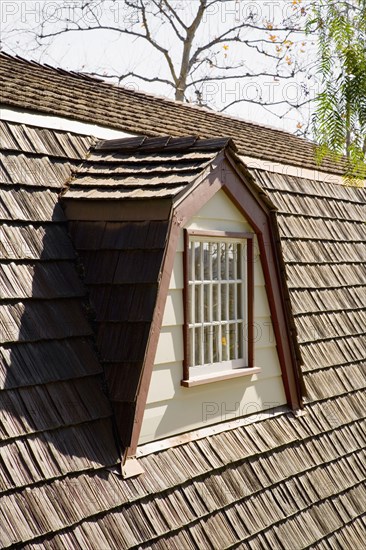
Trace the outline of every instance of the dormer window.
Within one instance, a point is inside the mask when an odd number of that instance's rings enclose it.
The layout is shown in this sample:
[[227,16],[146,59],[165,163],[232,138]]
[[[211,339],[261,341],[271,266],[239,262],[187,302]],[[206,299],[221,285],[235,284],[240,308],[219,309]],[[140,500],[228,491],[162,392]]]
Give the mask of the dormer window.
[[253,271],[252,234],[193,230],[186,230],[185,247],[185,288],[186,298],[185,335],[186,339],[184,385],[188,386],[215,379],[245,374],[244,369],[252,369],[253,354],[252,350],[253,344]]

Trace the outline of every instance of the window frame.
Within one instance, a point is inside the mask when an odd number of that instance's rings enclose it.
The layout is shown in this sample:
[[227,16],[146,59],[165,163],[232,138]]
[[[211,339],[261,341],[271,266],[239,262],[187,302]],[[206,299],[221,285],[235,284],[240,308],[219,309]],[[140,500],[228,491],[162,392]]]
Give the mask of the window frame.
[[[184,229],[184,244],[183,261],[184,283],[183,293],[184,309],[184,324],[183,328],[184,346],[183,375],[182,385],[188,387],[212,381],[220,380],[253,374],[261,370],[254,367],[254,288],[253,233],[194,229]],[[198,236],[198,240],[206,238],[210,240],[215,239],[222,241],[238,240],[245,241],[246,257],[246,264],[245,269],[247,281],[245,292],[245,297],[246,301],[243,305],[246,311],[247,345],[246,343],[247,358],[243,360],[235,360],[235,366],[227,366],[227,362],[213,363],[215,367],[211,370],[204,369],[202,375],[192,374],[191,368],[197,369],[203,367],[191,367],[189,363],[190,354],[189,313],[189,247],[191,239]],[[243,362],[242,366],[237,365],[239,361]]]

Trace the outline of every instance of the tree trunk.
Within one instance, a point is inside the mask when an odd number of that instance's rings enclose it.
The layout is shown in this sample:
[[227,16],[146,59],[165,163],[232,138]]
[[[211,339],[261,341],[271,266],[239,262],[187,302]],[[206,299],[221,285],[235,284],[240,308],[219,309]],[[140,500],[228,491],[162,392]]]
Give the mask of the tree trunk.
[[180,101],[184,101],[184,97],[185,89],[184,89],[180,87],[178,88],[176,88],[175,95],[175,100]]

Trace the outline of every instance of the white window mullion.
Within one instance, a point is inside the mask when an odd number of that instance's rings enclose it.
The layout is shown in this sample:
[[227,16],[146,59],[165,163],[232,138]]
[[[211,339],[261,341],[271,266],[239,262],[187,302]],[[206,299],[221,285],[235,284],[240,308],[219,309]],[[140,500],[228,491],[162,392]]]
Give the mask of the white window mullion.
[[195,344],[196,346],[195,329],[195,277],[196,279],[195,270],[195,243],[190,241],[189,246],[189,269],[190,275],[188,285],[189,283],[189,306],[190,326],[189,331],[190,353],[190,365],[193,366],[196,364],[196,351]]
[[222,343],[222,325],[221,294],[222,290],[221,275],[221,243],[219,242],[217,243],[218,251],[218,262],[217,260],[218,268],[218,323],[219,321],[218,330],[218,342],[219,362],[223,362]]
[[190,246],[190,260],[191,280],[189,281],[190,287],[190,321],[192,325],[195,325],[196,320],[195,317],[195,282],[196,278],[195,267],[195,243],[191,241]]
[[224,237],[220,240],[211,237],[198,236],[191,239],[189,245],[189,259],[188,296],[190,301],[188,310],[189,318],[189,325],[188,329],[190,354],[189,361],[193,373],[198,372],[203,368],[203,372],[213,370],[218,372],[222,369],[234,368],[244,366],[244,361],[247,357],[247,344],[243,331],[247,321],[247,311],[245,305],[247,301],[247,263],[245,259],[246,241],[236,238]]
[[209,281],[210,279],[208,297],[209,303],[208,308],[209,306],[209,315],[208,317],[210,325],[208,329],[209,345],[209,363],[212,364],[213,362],[213,340],[214,336],[213,331],[213,289],[213,282],[212,284],[213,279],[212,256],[212,243],[209,243],[208,250],[209,257],[208,261],[209,267]]
[[200,246],[200,292],[199,296],[200,304],[200,347],[200,364],[203,365],[205,364],[205,357],[204,348],[205,344],[204,323],[204,305],[205,307],[204,300],[204,286],[203,282],[204,278],[204,245],[201,241]]
[[233,301],[234,299],[233,309],[235,321],[232,332],[234,343],[234,359],[237,360],[238,358],[238,350],[237,346],[238,338],[238,313],[237,302],[238,294],[237,296],[238,276],[237,264],[238,256],[238,248],[239,246],[236,242],[233,246],[233,270],[232,268],[234,282],[233,285]]
[[[241,245],[240,263],[241,273],[242,286],[241,284],[240,308],[240,316],[243,320],[241,327],[241,332],[247,325],[247,317],[245,304],[247,304],[247,270],[246,268],[247,262],[245,261],[247,257],[247,253],[246,242]],[[247,338],[244,338],[244,334],[242,334],[242,338],[241,349],[242,354],[246,359],[247,353]]]
[[226,242],[225,247],[225,277],[226,281],[225,288],[225,293],[226,301],[225,305],[226,319],[227,323],[225,329],[226,335],[225,340],[226,338],[226,360],[230,360],[230,332],[231,326],[228,322],[230,318],[230,286],[229,279],[230,281],[229,269],[230,253],[229,255],[230,249],[230,244]]

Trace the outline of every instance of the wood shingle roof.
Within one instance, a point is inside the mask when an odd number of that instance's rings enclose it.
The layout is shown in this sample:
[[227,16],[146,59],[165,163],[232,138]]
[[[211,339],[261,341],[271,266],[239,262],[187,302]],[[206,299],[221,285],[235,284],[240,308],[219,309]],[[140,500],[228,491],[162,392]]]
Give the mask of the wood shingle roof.
[[[0,93],[0,101],[4,104],[82,121],[89,121],[135,134],[154,136],[178,136],[197,135],[201,138],[224,137],[229,136],[233,138],[240,154],[266,160],[305,168],[318,169],[314,154],[314,144],[287,132],[270,128],[228,116],[206,109],[111,85],[99,80],[45,66],[19,58],[0,53],[0,70],[2,74],[2,85]],[[322,169],[335,173],[343,173],[342,166],[329,160],[324,160]]]
[[313,399],[326,398],[337,394],[343,387],[350,391],[364,386],[366,359],[366,252],[365,225],[366,213],[365,190],[356,187],[336,185],[280,174],[272,174],[253,169],[252,174],[278,207],[277,216],[291,306],[297,331],[297,337],[303,359],[303,369],[305,381],[309,394]]
[[66,220],[58,201],[60,185],[86,153],[93,140],[60,132],[31,128],[16,124],[1,122],[1,149],[4,156],[0,162],[3,178],[0,187],[1,220],[0,235],[0,361],[1,505],[2,514],[0,539],[2,547],[25,539],[43,523],[35,502],[30,496],[31,488],[38,484],[44,485],[73,473],[94,470],[120,460],[113,435],[111,407],[102,389],[101,368],[94,347],[91,328],[85,312],[86,292],[77,274],[76,255],[67,232]]
[[68,187],[64,192],[64,197],[68,199],[138,199],[171,198],[178,194],[198,178],[212,162],[220,151],[229,145],[235,149],[234,143],[230,142],[230,138],[209,139],[205,140],[192,136],[181,138],[175,138],[168,136],[154,138],[142,137],[103,141],[97,144],[86,160],[78,169]]
[[[304,549],[362,548],[365,538],[365,409],[366,340],[365,335],[365,189],[250,169],[253,178],[277,210],[278,237],[283,253],[282,267],[303,362],[302,370],[308,395],[304,412],[297,416],[283,408],[251,418],[235,420],[214,432],[179,438],[155,451],[140,446],[137,457],[145,472],[136,478],[122,479],[110,402],[104,392],[104,378],[93,325],[90,321],[90,301],[98,305],[97,283],[88,295],[82,279],[83,263],[91,250],[129,250],[129,242],[117,239],[103,243],[79,238],[76,226],[68,226],[58,196],[73,171],[80,169],[78,177],[100,177],[96,150],[80,168],[97,140],[61,131],[40,129],[2,121],[0,127],[1,158],[0,163],[0,390],[0,543],[2,547],[41,548],[187,548]],[[302,146],[303,141],[286,135],[187,106],[121,90],[106,85],[1,55],[6,78],[2,93],[7,104],[86,120],[90,114],[88,94],[93,93],[96,121],[105,124],[106,102],[120,129],[145,133],[147,122],[154,136],[168,133],[163,124],[174,126],[171,135],[233,136],[240,152],[312,167],[311,145]],[[133,168],[135,151],[105,151],[107,171],[114,161],[122,170],[116,180],[123,181],[127,164]],[[171,150],[167,158],[158,160],[157,182],[168,160],[176,168],[183,159]],[[209,152],[188,161],[191,170],[204,168]],[[107,322],[114,323],[116,304],[112,298],[107,309]],[[115,111],[111,97],[123,98],[123,110]],[[70,108],[67,100],[70,89],[76,99]],[[280,147],[270,147],[275,135]],[[67,234],[71,227],[75,248]],[[150,151],[155,163],[158,153]],[[85,193],[82,181],[78,190]]]

